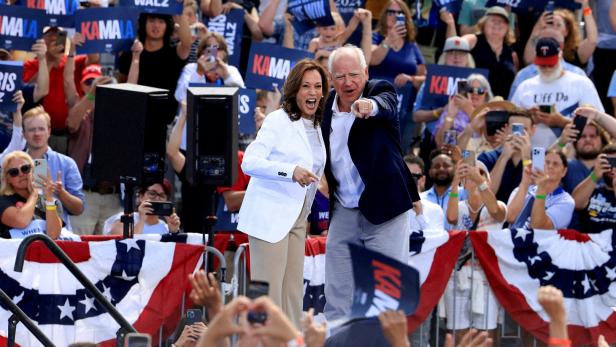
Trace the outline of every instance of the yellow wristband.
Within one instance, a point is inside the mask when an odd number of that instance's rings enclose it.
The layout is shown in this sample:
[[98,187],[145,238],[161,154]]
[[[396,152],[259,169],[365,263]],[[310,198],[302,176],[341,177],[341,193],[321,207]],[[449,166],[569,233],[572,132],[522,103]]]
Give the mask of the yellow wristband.
[[439,114],[437,110],[435,108],[433,111],[432,109],[432,114],[434,118],[439,118]]
[[53,205],[46,205],[46,211],[55,211],[57,210],[57,206]]
[[532,161],[528,159],[526,159],[522,161],[524,167],[525,167],[529,165],[531,165]]

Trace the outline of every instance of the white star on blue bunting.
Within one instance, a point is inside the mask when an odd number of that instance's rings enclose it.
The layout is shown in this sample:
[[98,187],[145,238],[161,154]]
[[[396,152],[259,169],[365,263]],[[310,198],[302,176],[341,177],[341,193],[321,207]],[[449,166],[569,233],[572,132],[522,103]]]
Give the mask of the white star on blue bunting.
[[73,318],[73,312],[76,308],[74,306],[70,306],[69,299],[67,298],[64,305],[60,306],[56,306],[60,309],[60,318],[58,319],[62,320],[65,317],[67,317],[71,320],[75,320]]
[[94,299],[93,297],[91,298],[86,295],[85,296],[84,300],[80,300],[79,302],[85,306],[84,310],[85,314],[89,314],[87,313],[91,310],[96,310],[94,303]]

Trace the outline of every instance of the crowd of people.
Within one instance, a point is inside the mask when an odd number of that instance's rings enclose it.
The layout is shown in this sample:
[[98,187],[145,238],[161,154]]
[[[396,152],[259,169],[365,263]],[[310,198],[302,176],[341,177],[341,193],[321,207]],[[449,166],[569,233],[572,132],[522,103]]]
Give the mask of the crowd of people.
[[[187,89],[190,83],[212,83],[220,86],[244,88],[250,42],[259,41],[314,53],[314,59],[301,60],[291,69],[284,85],[271,91],[257,89],[256,134],[242,134],[242,151],[238,152],[238,177],[232,186],[217,189],[229,212],[239,212],[238,230],[249,235],[252,279],[270,283],[270,297],[251,301],[242,297],[211,311],[209,327],[201,337],[203,347],[224,341],[228,335],[248,331],[231,319],[255,308],[267,311],[273,326],[251,327],[246,346],[262,338],[288,342],[301,335],[297,329],[304,327],[306,345],[323,345],[322,328],[301,319],[304,241],[307,236],[328,236],[325,269],[325,315],[329,321],[347,317],[353,295],[352,265],[347,243],[354,242],[407,263],[410,231],[483,230],[494,233],[505,228],[548,229],[575,229],[583,233],[598,233],[616,226],[616,146],[611,139],[616,136],[616,3],[608,0],[577,0],[562,8],[518,12],[508,7],[485,7],[486,1],[464,0],[459,14],[446,9],[405,0],[369,1],[345,20],[330,0],[334,24],[296,33],[285,0],[185,0],[182,15],[140,14],[137,38],[129,51],[115,54],[75,54],[84,39],[78,31],[62,42],[66,28],[48,26],[29,52],[0,51],[0,60],[24,60],[23,89],[15,94],[11,139],[1,156],[0,238],[18,238],[42,232],[57,240],[75,234],[122,234],[124,229],[118,184],[93,178],[91,160],[97,86],[125,82],[170,90],[159,120],[170,126],[165,150],[171,178],[181,183],[180,194],[174,194],[174,184],[160,175],[137,189],[134,233],[157,234],[200,231],[203,220],[200,192],[186,179],[186,145]],[[493,340],[498,318],[498,303],[484,279],[482,287],[489,295],[488,309],[469,310],[471,289],[453,285],[453,281],[470,282],[470,272],[483,276],[478,263],[465,255],[472,250],[466,244],[445,294],[447,328],[457,332],[456,338],[474,346],[464,335],[471,327],[489,331]],[[240,65],[229,64],[230,52],[226,38],[204,26],[204,21],[235,9],[245,11]],[[429,64],[473,69],[442,103],[427,102],[429,90]],[[383,335],[392,346],[408,345],[396,337],[402,329],[396,312],[380,315]],[[159,218],[153,206],[178,196],[175,210]],[[176,346],[188,346],[204,329],[185,328]],[[556,316],[559,295],[550,288],[540,293]],[[193,284],[197,293],[210,280],[200,273]],[[407,86],[412,90],[405,105],[397,93]],[[47,173],[35,170],[44,158]],[[115,6],[90,0],[88,6]],[[467,333],[484,341],[487,334]],[[207,304],[196,293],[193,302]]]

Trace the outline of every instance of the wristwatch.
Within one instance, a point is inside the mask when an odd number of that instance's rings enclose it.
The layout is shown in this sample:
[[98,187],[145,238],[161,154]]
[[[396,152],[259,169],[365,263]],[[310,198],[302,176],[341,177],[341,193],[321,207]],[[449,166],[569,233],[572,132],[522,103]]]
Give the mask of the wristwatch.
[[387,49],[390,49],[390,46],[383,41],[382,43],[381,41],[381,46]]

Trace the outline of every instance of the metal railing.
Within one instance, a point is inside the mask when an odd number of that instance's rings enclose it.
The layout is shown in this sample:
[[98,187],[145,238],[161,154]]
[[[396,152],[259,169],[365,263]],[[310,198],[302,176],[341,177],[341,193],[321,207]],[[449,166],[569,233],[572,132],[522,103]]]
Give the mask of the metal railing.
[[61,262],[73,275],[94,297],[106,310],[110,315],[120,326],[120,328],[117,333],[117,342],[123,341],[125,334],[132,332],[137,332],[134,328],[105,297],[95,285],[88,279],[68,256],[50,237],[45,234],[33,234],[23,239],[19,246],[15,262],[14,271],[18,272],[22,272],[27,249],[33,241],[42,241],[45,245]]
[[56,347],[47,337],[13,301],[1,288],[0,290],[0,301],[13,313],[8,320],[8,342],[7,347],[15,347],[16,328],[18,323],[22,322],[27,329],[32,333],[43,346],[48,347]]

